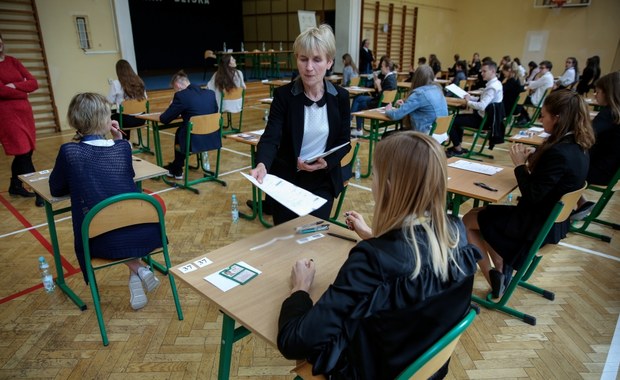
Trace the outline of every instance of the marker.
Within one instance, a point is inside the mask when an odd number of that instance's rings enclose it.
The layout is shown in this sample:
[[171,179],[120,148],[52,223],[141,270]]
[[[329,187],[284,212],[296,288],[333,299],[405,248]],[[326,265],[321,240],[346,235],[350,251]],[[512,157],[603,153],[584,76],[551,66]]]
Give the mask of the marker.
[[490,191],[492,191],[497,192],[498,190],[481,182],[474,182],[474,185],[481,187]]
[[328,232],[327,235],[338,238],[349,241],[356,243],[357,241],[358,240],[345,236],[330,232]]
[[312,228],[325,222],[322,220],[319,221],[303,225],[295,228],[296,231],[300,231],[306,229]]

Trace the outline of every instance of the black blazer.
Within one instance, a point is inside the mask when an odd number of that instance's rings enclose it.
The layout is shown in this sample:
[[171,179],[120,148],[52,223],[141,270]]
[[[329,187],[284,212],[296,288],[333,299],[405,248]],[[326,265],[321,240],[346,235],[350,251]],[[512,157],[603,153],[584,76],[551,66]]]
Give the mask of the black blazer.
[[[298,182],[297,159],[300,154],[304,133],[304,106],[313,104],[304,94],[302,81],[298,78],[290,83],[275,89],[267,126],[257,146],[256,164],[263,163],[268,172],[306,189],[312,192],[312,188]],[[329,127],[329,131],[325,151],[337,146],[350,141],[350,106],[348,92],[340,87],[333,85],[330,81],[325,81],[325,95],[318,103],[326,102]],[[352,147],[348,145],[324,158],[328,165],[325,170],[317,171],[314,178],[320,180],[310,186],[318,187],[323,183],[330,184],[334,198],[343,190],[343,182],[340,161]]]

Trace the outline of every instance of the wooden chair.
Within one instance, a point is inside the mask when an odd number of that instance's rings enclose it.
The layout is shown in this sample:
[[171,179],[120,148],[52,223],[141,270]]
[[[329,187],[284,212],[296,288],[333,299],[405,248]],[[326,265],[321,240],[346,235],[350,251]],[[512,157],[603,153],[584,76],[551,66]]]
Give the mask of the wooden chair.
[[346,194],[348,187],[349,181],[353,175],[354,167],[360,145],[358,141],[353,149],[352,149],[342,158],[340,163],[341,165],[343,175],[344,187],[338,198],[336,209],[333,215],[328,219],[333,223],[341,226],[347,228],[346,224],[338,221],[338,217],[339,217]]
[[616,191],[620,191],[620,186],[618,182],[620,179],[620,169],[619,167],[612,179],[606,186],[592,184],[588,186],[588,189],[602,193],[599,199],[596,203],[591,212],[586,218],[581,221],[574,221],[570,227],[570,231],[597,238],[605,242],[610,242],[612,237],[605,235],[592,232],[587,230],[591,223],[596,223],[611,227],[615,230],[620,230],[620,224],[598,219],[600,215]]
[[[199,190],[192,186],[203,182],[214,181],[219,183],[223,186],[226,186],[226,183],[218,178],[219,170],[221,147],[221,115],[217,113],[205,115],[193,116],[188,124],[185,142],[185,162],[183,183],[175,183],[175,186],[187,189],[199,195]],[[192,149],[192,139],[216,133],[220,141],[219,147],[205,150],[200,150]],[[201,153],[207,151],[217,149],[216,163],[214,171],[210,171],[204,170]],[[189,168],[193,169],[202,170],[203,176],[197,179],[190,180]],[[197,159],[197,167],[190,167],[189,163],[191,155],[196,155]]]
[[524,125],[518,127],[520,128],[529,128],[534,125],[535,125],[540,113],[544,100],[550,92],[551,92],[552,88],[548,88],[544,93],[539,102],[537,105],[524,105],[524,107],[529,108],[534,108],[534,110],[529,122]]
[[467,86],[467,79],[462,79],[464,80],[460,80],[458,85],[461,89],[465,90]]
[[505,124],[508,129],[506,133],[507,137],[511,135],[512,130],[516,121],[515,114],[514,114],[518,106],[524,106],[526,100],[529,92],[530,91],[526,90],[521,92],[512,107],[510,111],[506,116],[506,120]]
[[[140,125],[129,127],[123,125],[123,114],[130,115],[149,113],[149,101],[146,99],[140,100],[130,99],[126,99],[119,105],[119,125],[121,130],[137,130],[138,140],[138,148],[132,151],[132,154],[141,153],[147,153],[154,154],[150,148],[150,128],[147,122],[145,121]],[[146,126],[146,145],[144,142],[141,129]]]
[[98,288],[95,275],[95,271],[134,260],[134,258],[110,260],[91,258],[90,249],[90,239],[120,228],[147,223],[154,223],[159,225],[160,229],[161,249],[152,252],[145,256],[152,267],[151,255],[162,253],[164,258],[165,270],[164,274],[168,276],[176,308],[178,319],[183,321],[183,316],[174,278],[168,273],[171,266],[168,250],[163,208],[156,198],[143,193],[126,193],[111,197],[100,202],[87,213],[81,227],[81,238],[83,243],[85,260],[85,268],[91,292],[102,339],[104,347],[109,344],[102,313]]
[[356,77],[351,78],[350,82],[348,86],[359,86],[361,78],[360,76]]
[[541,295],[548,300],[554,300],[556,294],[538,287],[527,282],[530,278],[542,258],[539,251],[541,245],[554,224],[563,222],[567,219],[587,185],[586,183],[581,189],[565,194],[557,203],[552,210],[549,216],[532,244],[528,250],[523,266],[515,273],[502,296],[496,301],[493,300],[492,293],[488,294],[485,300],[472,294],[472,301],[480,305],[490,309],[495,309],[516,317],[531,325],[536,325],[536,318],[505,305],[507,304],[518,285]]
[[452,113],[447,116],[437,117],[430,130],[429,135],[433,137],[435,136],[439,137],[444,135],[446,136],[446,140],[440,144],[445,146],[448,145],[448,139],[447,137],[450,131],[456,114]]
[[397,95],[398,91],[396,90],[387,90],[383,91],[379,99],[379,105],[380,107],[384,104],[390,103],[392,106],[397,99]]
[[428,349],[400,374],[396,378],[396,380],[405,380],[410,379],[421,380],[425,380],[429,378],[439,370],[448,360],[451,356],[461,336],[464,332],[471,324],[475,318],[478,311],[472,307],[463,319],[443,336],[440,340],[435,343]]
[[[222,93],[220,103],[220,110],[222,122],[222,134],[229,134],[240,133],[242,125],[243,111],[245,95],[245,89],[242,87],[237,87],[228,92],[224,91]],[[241,102],[241,110],[242,111],[238,112],[239,116],[238,126],[236,127],[233,126],[233,113],[228,111],[224,111],[224,101],[234,101],[239,99]],[[224,114],[226,114],[226,121],[224,124]],[[225,132],[224,129],[228,129]]]
[[[488,138],[488,134],[483,129],[485,125],[488,118],[488,115],[485,111],[485,115],[477,127],[463,127],[464,131],[472,132],[472,142],[469,151],[464,155],[460,157],[465,158],[471,158],[475,155],[483,156],[489,158],[493,158],[493,156],[481,153],[487,142]],[[477,141],[482,137],[482,143],[479,152],[475,151]]]

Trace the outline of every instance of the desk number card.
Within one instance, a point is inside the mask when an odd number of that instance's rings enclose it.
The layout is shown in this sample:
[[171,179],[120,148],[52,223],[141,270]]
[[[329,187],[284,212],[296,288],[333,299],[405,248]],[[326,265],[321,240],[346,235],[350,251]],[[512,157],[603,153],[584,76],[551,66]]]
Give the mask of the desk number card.
[[236,282],[242,285],[250,281],[250,280],[258,275],[258,273],[237,263],[232,265],[218,273],[226,278]]

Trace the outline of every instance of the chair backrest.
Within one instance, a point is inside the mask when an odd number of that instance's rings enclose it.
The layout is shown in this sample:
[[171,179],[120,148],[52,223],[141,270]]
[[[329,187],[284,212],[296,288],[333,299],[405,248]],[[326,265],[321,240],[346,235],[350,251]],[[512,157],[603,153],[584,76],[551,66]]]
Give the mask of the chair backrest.
[[191,134],[209,134],[220,130],[221,117],[220,113],[215,113],[213,114],[201,115],[190,117],[190,126]]
[[241,99],[244,97],[245,89],[242,87],[237,87],[229,91],[224,91],[222,94],[223,97],[222,100],[234,100]]
[[119,111],[120,114],[131,114],[148,113],[149,104],[147,99],[140,100],[130,99],[126,99],[121,103]]
[[388,103],[392,103],[396,100],[397,90],[386,90],[382,92],[381,98],[379,104]]
[[217,58],[213,51],[211,50],[205,50],[204,57],[204,59],[208,59],[210,58],[215,59]]
[[430,135],[436,134],[440,135],[446,133],[448,133],[451,126],[454,120],[455,114],[451,114],[446,116],[437,117],[430,131]]
[[360,145],[359,142],[351,149],[350,149],[348,153],[342,158],[340,163],[342,172],[343,181],[346,187],[349,179],[353,176],[353,169]]
[[160,223],[164,217],[163,210],[160,204],[156,199],[149,195],[141,193],[124,193],[108,198],[100,202],[91,209],[87,214],[82,224],[82,240],[85,248],[89,239],[119,228],[140,224],[149,223]]
[[575,207],[584,190],[586,189],[588,184],[587,185],[587,181],[582,188],[565,194],[562,197],[560,201],[563,205],[561,210],[557,217],[556,216],[555,223],[564,222],[570,215],[570,214]]
[[451,356],[462,334],[473,321],[476,315],[476,311],[472,308],[464,318],[454,327],[445,334],[440,340],[436,342],[399,375],[396,378],[396,380],[414,379],[428,379],[442,367]]
[[357,76],[359,77],[354,77],[350,79],[350,81],[349,86],[359,86],[359,85],[361,78],[361,77]]
[[458,85],[461,89],[465,89],[467,84],[467,79],[463,79],[461,80],[460,80]]

